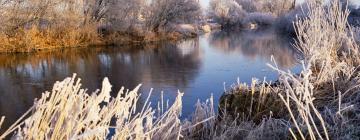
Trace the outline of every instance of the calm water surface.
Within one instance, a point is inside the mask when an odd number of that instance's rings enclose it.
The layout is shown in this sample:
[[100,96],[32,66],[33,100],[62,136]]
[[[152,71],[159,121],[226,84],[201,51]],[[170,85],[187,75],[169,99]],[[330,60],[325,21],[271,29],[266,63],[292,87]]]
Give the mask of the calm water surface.
[[143,84],[141,92],[143,96],[140,100],[140,104],[144,102],[151,88],[154,88],[151,99],[154,105],[160,98],[161,93],[164,92],[164,98],[173,101],[177,94],[178,90],[185,93],[183,97],[183,117],[189,116],[194,109],[194,105],[198,99],[204,101],[213,94],[216,104],[221,95],[224,91],[224,87],[227,88],[239,78],[242,82],[249,83],[253,77],[270,80],[276,80],[278,75],[265,65],[270,62],[272,54],[282,69],[289,69],[295,72],[299,71],[297,64],[295,51],[291,49],[289,40],[281,37],[270,31],[261,32],[247,31],[233,33],[225,32],[216,32],[211,34],[207,34],[195,39],[190,39],[177,44],[171,43],[162,43],[155,45],[149,45],[137,47],[105,47],[74,49],[66,49],[61,51],[51,52],[42,52],[34,54],[22,54],[0,55],[0,116],[4,115],[7,117],[5,125],[6,126],[13,122],[33,104],[34,98],[40,97],[42,92],[51,89],[54,82],[59,81],[76,73],[82,80],[83,88],[87,88],[92,91],[100,87],[101,82],[104,77],[108,77],[113,86],[114,95],[123,86],[131,89],[141,83]]

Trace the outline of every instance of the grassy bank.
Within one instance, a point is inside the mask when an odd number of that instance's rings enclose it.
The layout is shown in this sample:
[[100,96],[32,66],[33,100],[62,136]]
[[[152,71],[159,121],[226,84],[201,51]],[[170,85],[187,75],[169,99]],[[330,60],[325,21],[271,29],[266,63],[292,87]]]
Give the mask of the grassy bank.
[[202,24],[195,23],[201,19],[201,12],[199,3],[194,0],[156,0],[149,2],[145,0],[125,0],[121,1],[113,0],[91,0],[87,1],[81,0],[70,1],[60,0],[31,0],[27,1],[17,0],[0,0],[0,37],[0,52],[29,52],[47,49],[88,46],[95,45],[120,44],[135,44],[165,40],[178,40],[187,37],[191,37],[195,36],[203,31]]

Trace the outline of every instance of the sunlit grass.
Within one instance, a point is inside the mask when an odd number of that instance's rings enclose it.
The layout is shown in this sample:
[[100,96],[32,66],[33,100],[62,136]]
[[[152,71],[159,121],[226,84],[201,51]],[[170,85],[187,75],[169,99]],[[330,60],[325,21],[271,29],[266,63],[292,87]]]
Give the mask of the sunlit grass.
[[[190,122],[182,123],[179,118],[182,110],[182,99],[183,93],[179,93],[173,104],[167,107],[163,105],[160,110],[152,109],[148,97],[143,106],[137,106],[139,99],[138,91],[140,86],[131,91],[122,88],[115,97],[110,97],[111,86],[107,78],[104,79],[101,90],[90,93],[85,89],[81,88],[80,79],[75,78],[75,74],[74,77],[65,79],[64,81],[55,83],[51,92],[45,92],[39,100],[35,101],[34,105],[28,112],[6,131],[0,137],[2,140],[14,132],[13,138],[20,139],[104,139],[108,138],[115,139],[178,139],[185,136],[180,134],[188,131],[195,135],[197,129],[202,128],[201,124],[205,121],[210,120],[214,118],[214,109],[208,104],[198,104],[196,114],[200,114]],[[114,129],[114,133],[110,134],[110,129]],[[3,123],[3,118],[0,122]]]

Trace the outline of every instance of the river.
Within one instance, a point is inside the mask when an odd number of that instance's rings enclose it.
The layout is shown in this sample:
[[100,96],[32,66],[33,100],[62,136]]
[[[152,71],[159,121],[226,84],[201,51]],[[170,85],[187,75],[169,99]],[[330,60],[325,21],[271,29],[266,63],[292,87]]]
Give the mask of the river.
[[83,88],[88,88],[90,92],[101,87],[101,81],[107,76],[113,86],[114,96],[122,86],[131,89],[139,84],[143,84],[141,91],[142,96],[140,100],[144,102],[151,88],[153,88],[151,99],[154,109],[163,92],[164,98],[172,102],[177,95],[177,91],[184,92],[182,118],[186,118],[193,112],[195,103],[199,100],[204,101],[213,95],[216,106],[221,95],[239,78],[241,82],[250,83],[253,78],[272,80],[277,80],[278,74],[267,66],[272,55],[281,69],[288,69],[298,73],[300,69],[296,57],[296,53],[290,44],[291,39],[282,37],[271,31],[260,31],[216,32],[203,35],[193,39],[189,39],[175,43],[163,42],[150,45],[134,46],[120,46],[94,47],[58,50],[54,51],[23,54],[0,54],[0,116],[6,116],[5,127],[11,124],[32,105],[35,98],[39,98],[43,92],[51,89],[55,81],[59,81],[76,73],[82,80]]

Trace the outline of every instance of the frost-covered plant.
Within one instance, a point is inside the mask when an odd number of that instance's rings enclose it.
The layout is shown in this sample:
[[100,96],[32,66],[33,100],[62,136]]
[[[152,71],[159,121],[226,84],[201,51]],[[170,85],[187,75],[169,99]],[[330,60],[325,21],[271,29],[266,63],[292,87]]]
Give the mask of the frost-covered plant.
[[[138,92],[140,85],[131,91],[121,88],[116,97],[110,97],[111,86],[107,78],[105,78],[102,85],[102,89],[89,94],[86,89],[81,88],[80,80],[74,77],[66,78],[63,82],[56,82],[51,92],[45,92],[39,100],[35,101],[34,106],[26,113],[6,131],[0,137],[1,140],[10,134],[15,131],[14,139],[109,139],[178,139],[183,136],[180,134],[185,130],[179,118],[182,108],[182,97],[183,93],[179,93],[172,106],[167,109],[162,111],[159,115],[150,107],[149,98],[145,101],[144,106],[138,107],[139,96]],[[209,119],[202,117],[194,120],[194,124],[187,125],[186,129],[195,128]],[[114,133],[110,133],[110,130],[114,130]],[[4,121],[2,117],[0,124]]]
[[215,21],[224,26],[228,26],[239,25],[244,17],[246,16],[246,12],[247,11],[243,10],[242,6],[237,3],[236,1],[232,0],[212,0],[210,4],[210,11],[209,16],[215,20]]
[[351,113],[358,114],[360,110],[353,106],[358,106],[359,98],[359,71],[357,68],[359,65],[359,47],[352,36],[348,34],[348,22],[347,20],[349,13],[348,9],[343,9],[339,1],[332,1],[329,6],[325,7],[314,0],[308,2],[309,11],[307,18],[297,21],[295,24],[297,36],[297,42],[295,45],[302,53],[304,57],[303,62],[303,71],[298,75],[283,71],[275,67],[272,67],[279,72],[281,76],[279,80],[285,91],[279,95],[288,110],[293,126],[290,130],[293,138],[310,139],[355,139],[359,138],[357,135],[359,132],[357,127],[360,123],[358,115],[350,115]]
[[148,30],[156,32],[166,28],[168,26],[172,24],[170,23],[195,23],[200,18],[201,14],[200,3],[195,0],[153,0],[150,4],[147,12],[146,23]]
[[285,14],[287,12],[295,8],[295,0],[236,0],[237,3],[243,7],[246,11],[247,12],[251,13],[253,12],[270,13],[276,16]]

